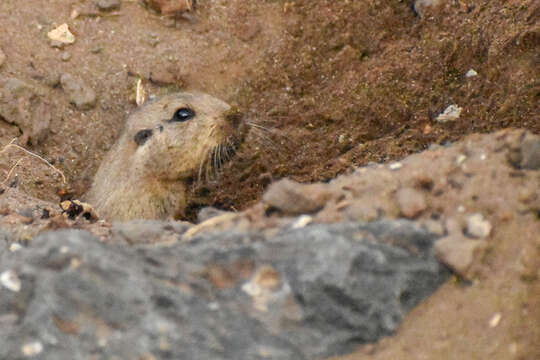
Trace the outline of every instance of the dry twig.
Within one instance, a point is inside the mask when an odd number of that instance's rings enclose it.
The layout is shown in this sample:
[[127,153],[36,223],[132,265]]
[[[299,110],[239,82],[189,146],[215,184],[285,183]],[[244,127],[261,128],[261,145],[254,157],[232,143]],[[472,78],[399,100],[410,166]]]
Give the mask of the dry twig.
[[[13,147],[23,151],[27,154],[32,156],[42,161],[43,162],[61,176],[63,182],[65,185],[66,181],[65,174],[57,168],[48,161],[39,155],[31,152],[20,145],[13,143],[18,139],[14,137],[0,152],[0,154],[5,152],[8,148]],[[20,158],[16,163],[9,171],[6,178],[2,183],[3,186],[9,179],[11,175],[15,168],[19,165],[23,158]]]

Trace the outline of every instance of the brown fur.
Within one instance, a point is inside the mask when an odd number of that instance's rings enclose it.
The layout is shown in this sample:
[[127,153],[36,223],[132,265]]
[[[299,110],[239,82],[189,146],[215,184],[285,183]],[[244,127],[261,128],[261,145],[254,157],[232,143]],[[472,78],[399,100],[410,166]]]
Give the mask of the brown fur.
[[[86,200],[93,205],[100,216],[110,220],[125,220],[138,218],[153,219],[162,219],[182,215],[187,204],[186,193],[187,182],[195,176],[208,163],[216,160],[210,157],[217,145],[226,145],[237,139],[244,125],[237,116],[230,116],[232,110],[228,104],[207,94],[197,93],[178,93],[163,97],[143,107],[128,118],[124,132],[101,164]],[[184,122],[169,122],[176,110],[183,107],[189,107],[195,111],[195,117]],[[152,135],[142,145],[138,145],[134,139],[136,134],[143,129],[153,130]]]

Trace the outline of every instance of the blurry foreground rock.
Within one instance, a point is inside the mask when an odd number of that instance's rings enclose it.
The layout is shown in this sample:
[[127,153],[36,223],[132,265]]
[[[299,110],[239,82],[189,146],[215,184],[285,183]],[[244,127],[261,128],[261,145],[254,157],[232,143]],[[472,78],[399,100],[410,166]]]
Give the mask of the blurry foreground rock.
[[10,278],[20,281],[20,289],[2,285],[0,301],[1,316],[0,359],[18,359],[28,343],[40,343],[42,350],[39,359],[85,359],[89,354],[126,359],[154,358],[159,359],[318,359],[352,350],[355,344],[373,341],[396,330],[407,312],[447,279],[447,271],[430,255],[434,236],[407,221],[383,222],[352,224],[318,225],[295,230],[284,230],[276,236],[267,238],[256,233],[219,233],[197,236],[190,242],[164,246],[136,247],[104,244],[87,232],[70,230],[42,235],[33,240],[29,247],[13,252],[3,250],[1,256],[2,272],[9,271]]
[[[474,135],[448,147],[434,146],[429,150],[402,160],[399,168],[383,164],[364,167],[325,184],[303,185],[286,179],[272,184],[261,203],[240,213],[206,211],[199,225],[182,222],[139,221],[110,224],[83,219],[63,220],[48,204],[17,195],[17,189],[7,188],[0,196],[0,226],[7,231],[0,232],[0,358],[85,359],[90,356],[135,359],[319,359],[352,351],[355,347],[395,333],[407,313],[448,279],[450,269],[473,283],[477,278],[491,279],[489,262],[495,260],[497,245],[519,230],[524,251],[513,254],[510,265],[525,282],[536,282],[539,275],[535,252],[540,231],[540,181],[538,136],[518,130],[507,130],[489,135]],[[31,238],[43,230],[72,227],[87,229],[53,231]],[[26,240],[21,247],[16,240]]]

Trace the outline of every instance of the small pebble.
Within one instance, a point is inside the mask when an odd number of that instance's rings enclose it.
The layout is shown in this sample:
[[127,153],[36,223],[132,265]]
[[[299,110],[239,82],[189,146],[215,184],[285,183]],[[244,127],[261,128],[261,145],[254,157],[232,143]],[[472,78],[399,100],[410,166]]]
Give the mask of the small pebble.
[[402,168],[403,166],[403,164],[399,162],[394,162],[389,165],[389,169],[392,170],[398,170]]
[[62,53],[61,58],[62,61],[66,62],[70,60],[72,56],[71,53],[67,52],[63,52],[65,53]]
[[502,315],[501,313],[497,313],[493,315],[489,321],[489,326],[492,328],[496,327],[499,324],[502,317]]
[[426,202],[424,195],[421,191],[411,188],[403,188],[397,191],[396,196],[401,215],[407,218],[411,219],[416,217],[422,213],[427,207]]
[[0,48],[0,67],[2,66],[5,61],[6,57],[6,56]]
[[465,155],[461,154],[457,156],[456,161],[457,162],[455,162],[457,166],[459,166],[468,158]]
[[453,121],[458,120],[462,111],[462,108],[457,105],[453,104],[447,107],[444,111],[435,118],[436,121],[440,123],[445,123],[451,121]]
[[121,4],[119,0],[99,0],[95,1],[96,6],[101,10],[105,11],[109,11],[114,10],[120,8]]
[[432,233],[440,236],[444,235],[446,230],[444,224],[440,221],[435,220],[431,219],[429,219],[422,222],[422,226],[428,231]]
[[70,16],[71,19],[73,20],[77,18],[80,15],[80,11],[78,9],[74,8],[71,13]]
[[43,347],[42,343],[38,341],[33,341],[35,342],[28,343],[23,345],[21,350],[22,350],[23,355],[26,357],[31,357],[35,356],[39,354],[43,351]]
[[265,193],[262,200],[268,205],[285,213],[298,215],[314,213],[323,208],[326,203],[328,202],[332,195],[325,184],[301,184],[285,178],[270,185]]
[[295,229],[302,228],[311,223],[313,219],[311,216],[307,215],[300,215],[297,220],[293,223],[292,228]]
[[83,110],[88,110],[94,107],[97,100],[96,95],[92,88],[91,88],[79,78],[78,78],[66,73],[61,75],[60,80],[62,87],[64,91],[68,96],[71,103],[75,105],[78,109]]
[[8,270],[3,272],[0,274],[0,284],[1,284],[6,288],[14,292],[19,292],[21,288],[21,282],[15,271],[12,270]]
[[465,75],[468,78],[476,77],[478,74],[474,69],[470,69],[470,71],[469,69]]
[[10,243],[9,249],[11,252],[15,252],[23,248],[22,247],[19,243],[12,243],[11,245]]
[[473,237],[478,238],[484,238],[490,234],[492,227],[489,221],[486,220],[481,213],[477,213],[467,217],[466,222],[466,228],[467,234]]
[[485,241],[468,239],[458,235],[451,235],[437,241],[434,247],[437,258],[442,262],[451,268],[457,273],[466,278],[467,278],[467,271],[472,263],[476,255],[476,252],[485,247],[486,245]]
[[532,170],[536,170],[540,169],[540,137],[535,136],[528,139],[526,139],[523,143],[521,147],[521,152],[522,156],[521,165],[522,168]]
[[75,37],[69,30],[68,25],[65,23],[52,30],[47,34],[49,38],[53,41],[55,41],[59,42],[63,44],[71,44],[75,42]]

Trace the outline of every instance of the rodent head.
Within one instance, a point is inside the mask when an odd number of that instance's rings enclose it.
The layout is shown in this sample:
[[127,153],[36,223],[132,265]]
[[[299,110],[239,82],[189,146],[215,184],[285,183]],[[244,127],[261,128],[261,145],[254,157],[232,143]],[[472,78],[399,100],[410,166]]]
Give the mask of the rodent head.
[[245,131],[245,126],[241,115],[224,102],[207,94],[199,93],[177,93],[162,97],[146,105],[128,118],[125,130],[121,142],[131,153],[132,165],[131,172],[139,176],[155,178],[160,180],[171,181],[185,179],[194,175],[209,162],[212,167],[224,160],[231,149],[242,138]]

